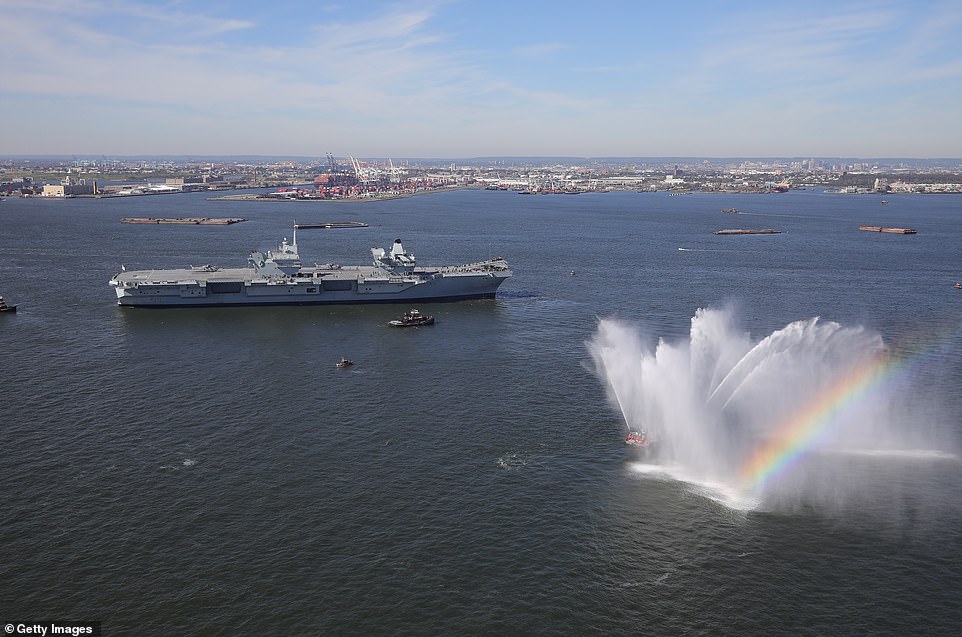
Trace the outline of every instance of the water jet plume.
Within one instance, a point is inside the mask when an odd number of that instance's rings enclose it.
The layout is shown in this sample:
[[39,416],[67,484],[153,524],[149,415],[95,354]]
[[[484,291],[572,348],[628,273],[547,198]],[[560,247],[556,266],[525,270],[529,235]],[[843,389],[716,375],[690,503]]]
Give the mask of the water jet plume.
[[851,459],[879,458],[894,453],[924,461],[956,457],[939,449],[937,440],[907,418],[940,419],[939,409],[917,399],[921,393],[898,372],[906,368],[905,359],[892,356],[879,334],[862,326],[849,327],[816,318],[793,322],[755,342],[738,324],[732,309],[699,309],[692,319],[688,338],[672,342],[648,338],[639,330],[615,319],[602,319],[588,346],[599,378],[605,383],[611,403],[620,413],[628,429],[651,431],[656,461],[687,483],[709,485],[727,501],[749,502],[764,508],[807,506],[843,508],[866,493],[875,470]]

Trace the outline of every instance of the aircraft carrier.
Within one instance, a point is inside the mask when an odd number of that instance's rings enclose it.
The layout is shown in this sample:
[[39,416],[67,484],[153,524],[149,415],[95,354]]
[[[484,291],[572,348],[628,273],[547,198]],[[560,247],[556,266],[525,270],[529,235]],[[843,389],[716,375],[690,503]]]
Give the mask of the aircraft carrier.
[[124,268],[109,281],[121,306],[154,307],[340,304],[430,302],[494,298],[498,287],[513,274],[502,257],[461,265],[430,267],[417,266],[414,255],[405,251],[400,239],[395,240],[390,251],[372,247],[373,264],[368,266],[350,266],[333,263],[304,266],[298,253],[295,228],[292,243],[285,238],[276,249],[264,252],[252,251],[246,268],[222,268],[214,265],[194,266],[182,269],[133,271]]

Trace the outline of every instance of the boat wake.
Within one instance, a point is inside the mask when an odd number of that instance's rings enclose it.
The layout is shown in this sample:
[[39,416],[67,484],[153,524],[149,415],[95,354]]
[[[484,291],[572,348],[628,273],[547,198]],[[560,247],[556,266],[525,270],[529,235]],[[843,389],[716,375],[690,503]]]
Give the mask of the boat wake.
[[527,300],[536,300],[544,297],[541,293],[531,290],[504,290],[498,292],[497,298],[502,301],[513,300],[518,300],[522,301]]

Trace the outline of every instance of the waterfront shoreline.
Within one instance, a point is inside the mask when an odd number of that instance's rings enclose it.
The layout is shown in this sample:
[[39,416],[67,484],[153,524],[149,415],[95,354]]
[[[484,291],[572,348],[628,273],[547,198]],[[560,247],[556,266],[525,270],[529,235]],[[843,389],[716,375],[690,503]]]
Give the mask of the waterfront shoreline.
[[393,200],[460,190],[478,190],[478,187],[470,186],[459,186],[439,189],[425,190],[407,193],[366,194],[362,196],[330,198],[296,197],[266,197],[262,194],[252,194],[226,195],[215,197],[208,197],[207,201],[221,201],[236,202],[245,201],[268,202],[311,202],[334,203],[355,203]]

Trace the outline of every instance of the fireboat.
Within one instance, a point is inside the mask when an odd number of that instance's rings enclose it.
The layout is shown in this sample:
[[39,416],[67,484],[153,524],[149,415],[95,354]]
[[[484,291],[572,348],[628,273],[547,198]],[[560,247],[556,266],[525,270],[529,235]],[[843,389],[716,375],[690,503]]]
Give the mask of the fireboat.
[[625,444],[629,446],[646,449],[651,448],[652,442],[646,431],[642,430],[643,431],[629,431],[628,435],[625,440]]

